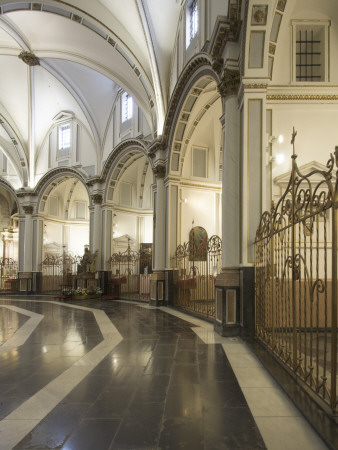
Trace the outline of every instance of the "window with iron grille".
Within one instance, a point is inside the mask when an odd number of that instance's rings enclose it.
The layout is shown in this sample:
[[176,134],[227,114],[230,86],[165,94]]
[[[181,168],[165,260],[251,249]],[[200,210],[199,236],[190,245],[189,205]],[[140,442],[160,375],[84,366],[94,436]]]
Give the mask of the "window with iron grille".
[[329,21],[322,21],[313,23],[297,21],[297,23],[293,23],[294,43],[294,54],[295,58],[294,67],[294,74],[293,79],[298,82],[317,82],[328,81],[328,57],[327,53],[328,43],[328,37]]

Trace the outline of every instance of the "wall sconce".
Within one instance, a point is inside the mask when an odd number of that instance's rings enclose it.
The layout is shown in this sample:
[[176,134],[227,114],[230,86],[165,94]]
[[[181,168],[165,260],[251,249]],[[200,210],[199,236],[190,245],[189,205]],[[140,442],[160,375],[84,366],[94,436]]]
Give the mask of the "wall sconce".
[[[283,153],[279,152],[280,153],[276,153],[273,157],[272,154],[269,159],[270,164],[271,163],[275,162],[278,164],[282,164],[285,160],[285,156]],[[274,136],[270,136],[268,139],[269,144],[272,146],[276,141],[280,144],[284,142],[284,138],[283,135],[279,135],[278,138]]]

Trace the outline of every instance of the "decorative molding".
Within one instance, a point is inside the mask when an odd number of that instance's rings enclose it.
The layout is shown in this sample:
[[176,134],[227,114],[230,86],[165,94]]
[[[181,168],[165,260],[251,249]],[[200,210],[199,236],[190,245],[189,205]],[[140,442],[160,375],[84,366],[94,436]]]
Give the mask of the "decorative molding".
[[223,98],[233,95],[237,95],[240,83],[240,76],[239,71],[235,70],[224,69],[223,76],[220,83],[217,86],[218,91]]
[[275,44],[270,42],[269,45],[269,53],[273,55],[275,55],[276,47],[276,45]]
[[256,26],[254,25],[264,26],[266,25],[267,19],[268,5],[253,5],[252,11],[251,24],[251,25]]
[[268,85],[267,83],[251,83],[249,84],[243,84],[245,90],[250,89],[267,89]]
[[32,53],[31,52],[23,51],[17,56],[25,63],[29,66],[33,66],[40,65],[40,63],[39,58]]
[[156,165],[158,166],[154,167],[154,173],[155,177],[159,179],[163,179],[165,177],[166,173],[166,169],[165,165]]
[[23,208],[25,214],[27,215],[27,214],[31,215],[33,212],[33,206],[29,205],[25,205],[21,208]]
[[284,12],[287,1],[288,0],[279,0],[277,6],[277,8],[276,9],[282,12]]
[[92,200],[94,204],[102,204],[103,200],[103,198],[101,194],[93,194],[91,197]]
[[276,95],[274,94],[272,95],[267,95],[266,99],[268,100],[289,101],[297,101],[301,100],[308,101],[333,101],[331,100],[337,101],[338,99],[338,95],[330,94],[317,94],[319,95],[313,94],[280,94]]

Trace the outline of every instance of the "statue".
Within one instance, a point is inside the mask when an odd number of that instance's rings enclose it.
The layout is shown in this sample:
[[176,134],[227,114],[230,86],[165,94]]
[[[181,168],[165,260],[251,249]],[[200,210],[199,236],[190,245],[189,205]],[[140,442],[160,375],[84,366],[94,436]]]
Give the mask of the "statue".
[[95,273],[96,271],[96,260],[98,256],[98,251],[96,250],[94,254],[87,248],[85,248],[85,252],[79,265],[78,266],[78,274],[85,273]]

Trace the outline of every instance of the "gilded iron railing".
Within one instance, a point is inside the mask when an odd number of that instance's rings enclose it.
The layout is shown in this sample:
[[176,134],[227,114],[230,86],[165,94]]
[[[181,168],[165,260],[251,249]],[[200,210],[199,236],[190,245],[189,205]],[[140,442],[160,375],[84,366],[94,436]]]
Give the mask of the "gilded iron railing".
[[[13,290],[13,287],[18,275],[18,265],[16,261],[11,258],[5,258],[1,257],[0,260],[0,289],[3,290]],[[14,289],[15,290],[18,288]]]
[[149,300],[150,292],[150,274],[152,270],[152,253],[150,247],[141,249],[139,252],[133,251],[128,240],[128,248],[123,252],[117,252],[113,254],[110,259],[110,264],[112,276],[110,282],[111,284],[119,285],[118,292],[118,296],[122,298],[129,298],[139,300]]
[[337,245],[338,199],[337,172],[338,146],[335,150],[335,158],[331,155],[325,170],[314,170],[307,174],[302,174],[297,166],[294,148],[295,131],[292,138],[293,149],[291,177],[285,192],[276,205],[262,215],[255,242],[256,335],[284,364],[335,412],[337,411]]
[[173,257],[174,279],[174,305],[180,308],[195,314],[209,320],[213,320],[215,316],[215,280],[217,275],[221,272],[222,258],[222,242],[220,237],[213,235],[207,242],[204,256],[200,257],[196,256],[197,250],[191,242],[182,244],[178,246]]
[[45,257],[41,264],[42,281],[41,292],[48,293],[58,293],[63,285],[73,286],[73,276],[77,274],[78,270],[78,266],[80,266],[83,258],[79,256],[74,256],[70,253],[64,252],[60,255],[49,254]]

